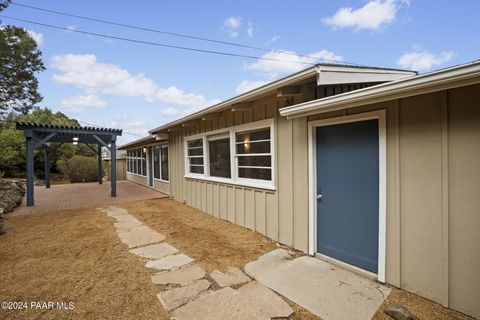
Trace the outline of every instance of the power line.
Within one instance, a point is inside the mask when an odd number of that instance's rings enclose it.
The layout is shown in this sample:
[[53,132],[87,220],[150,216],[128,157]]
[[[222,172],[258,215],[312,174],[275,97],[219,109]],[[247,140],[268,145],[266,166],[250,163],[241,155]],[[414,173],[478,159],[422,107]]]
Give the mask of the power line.
[[238,57],[253,59],[291,63],[314,66],[316,64],[314,63],[299,61],[291,61],[273,58],[264,57],[249,55],[240,54],[229,52],[201,49],[197,48],[180,46],[172,45],[161,43],[116,36],[93,32],[76,29],[71,29],[54,25],[39,22],[30,20],[22,19],[4,15],[0,15],[0,17],[8,19],[51,28],[66,31],[78,33],[100,37],[129,42],[143,44],[175,49],[198,52],[221,55],[225,56]]
[[[101,126],[95,124],[80,120],[76,119],[78,122],[83,123],[87,125],[100,128]],[[146,137],[143,135],[141,135],[126,131],[122,129],[123,133],[124,133],[135,136],[140,137]]]
[[[108,20],[99,19],[50,9],[42,8],[34,6],[13,2],[10,4],[31,9],[55,14],[64,16],[73,17],[79,19],[107,24],[132,29],[150,32],[172,36],[197,40],[220,44],[233,46],[263,51],[266,52],[275,52],[295,56],[318,60],[320,58],[309,55],[298,54],[282,50],[270,49],[263,47],[244,44],[226,41],[219,40],[203,37],[188,34],[172,32],[168,31],[139,26]],[[323,58],[321,60],[339,63],[338,60]],[[342,63],[347,64],[358,65],[355,63],[351,63],[342,61]]]

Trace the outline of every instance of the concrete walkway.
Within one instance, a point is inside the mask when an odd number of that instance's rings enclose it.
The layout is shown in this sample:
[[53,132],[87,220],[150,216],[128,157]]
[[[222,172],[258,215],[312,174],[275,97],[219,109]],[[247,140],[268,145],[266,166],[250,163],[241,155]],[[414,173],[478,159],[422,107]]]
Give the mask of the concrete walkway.
[[52,185],[49,190],[43,186],[38,186],[34,188],[35,205],[32,207],[25,207],[25,199],[21,206],[8,215],[13,216],[49,212],[73,209],[77,209],[93,207],[101,205],[116,204],[129,201],[143,200],[168,197],[168,195],[129,181],[117,181],[117,197],[110,197],[110,182],[105,182],[101,185],[97,183],[83,183]]
[[172,312],[172,318],[179,320],[203,319],[208,320],[214,319],[247,320],[257,319],[288,318],[293,312],[289,305],[278,295],[260,283],[253,281],[238,268],[231,267],[225,272],[214,270],[210,275],[213,283],[206,279],[206,272],[190,257],[182,253],[176,248],[166,242],[165,236],[143,224],[125,209],[111,205],[105,208],[98,208],[115,220],[115,225],[119,239],[127,246],[131,253],[149,260],[144,267],[158,269],[160,272],[152,276],[152,284],[163,285],[163,290],[157,296],[164,309]]
[[358,320],[372,319],[371,318],[390,292],[389,288],[372,280],[314,257],[304,256],[293,259],[287,250],[277,249],[262,256],[258,260],[248,263],[244,269],[248,275],[264,285],[286,297],[324,320],[341,320],[345,319]]

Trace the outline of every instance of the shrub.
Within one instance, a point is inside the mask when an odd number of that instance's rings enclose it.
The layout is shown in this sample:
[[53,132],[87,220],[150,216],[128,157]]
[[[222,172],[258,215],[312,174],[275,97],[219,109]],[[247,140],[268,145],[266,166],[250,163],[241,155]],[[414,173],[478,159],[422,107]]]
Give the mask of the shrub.
[[79,182],[92,182],[97,181],[97,176],[98,172],[97,161],[96,157],[89,157],[76,155],[71,158],[59,160],[57,162],[57,166],[62,174],[72,183]]

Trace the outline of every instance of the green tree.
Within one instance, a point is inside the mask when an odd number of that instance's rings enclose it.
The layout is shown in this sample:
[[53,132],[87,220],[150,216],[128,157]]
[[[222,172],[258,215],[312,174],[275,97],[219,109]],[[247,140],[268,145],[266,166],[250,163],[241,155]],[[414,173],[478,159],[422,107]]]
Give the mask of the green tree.
[[[79,122],[66,116],[66,115],[60,112],[53,112],[51,109],[35,107],[32,113],[26,114],[17,114],[13,112],[9,113],[0,124],[0,171],[4,171],[7,176],[14,176],[25,172],[26,162],[25,138],[22,132],[15,129],[15,122],[28,122],[60,125],[79,126]],[[57,161],[61,159],[69,159],[76,155],[91,157],[95,155],[93,151],[84,144],[75,145],[66,143],[61,145],[57,143],[52,143],[51,148],[52,152],[50,156],[52,167],[52,172],[58,172],[56,165]],[[43,149],[40,148],[35,151],[35,170],[38,175],[44,172],[44,158]]]
[[[41,52],[38,48],[36,41],[31,37],[25,29],[13,26],[0,25],[0,119],[4,117],[9,111],[14,111],[26,114],[37,104],[43,99],[38,90],[38,81],[35,74],[46,69],[41,59]],[[4,10],[9,4],[10,0],[0,1],[0,12]]]

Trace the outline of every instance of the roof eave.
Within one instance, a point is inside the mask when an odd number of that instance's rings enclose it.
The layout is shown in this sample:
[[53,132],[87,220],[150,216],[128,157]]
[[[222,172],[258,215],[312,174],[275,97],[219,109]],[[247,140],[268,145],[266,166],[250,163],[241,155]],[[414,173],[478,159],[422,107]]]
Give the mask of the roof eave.
[[417,76],[394,81],[362,89],[311,101],[296,105],[286,107],[279,110],[281,116],[284,116],[290,119],[306,116],[318,113],[326,112],[396,99],[408,96],[427,93],[437,91],[448,88],[456,87],[480,82],[480,60],[469,63]]

